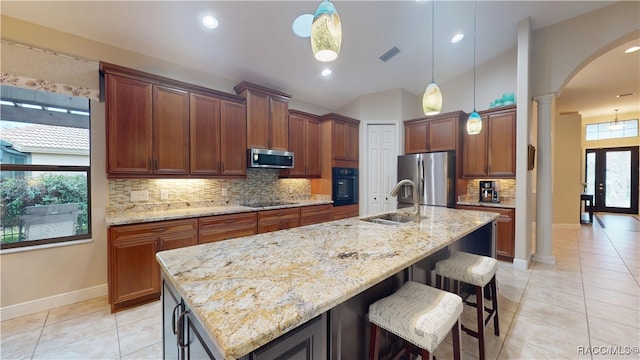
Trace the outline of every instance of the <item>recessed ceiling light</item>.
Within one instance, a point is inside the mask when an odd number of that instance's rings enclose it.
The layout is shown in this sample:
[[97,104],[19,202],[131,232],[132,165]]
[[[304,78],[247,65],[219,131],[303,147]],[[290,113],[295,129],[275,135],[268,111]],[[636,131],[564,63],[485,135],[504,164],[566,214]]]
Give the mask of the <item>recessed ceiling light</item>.
[[310,37],[311,33],[311,29],[314,15],[312,14],[304,14],[297,17],[294,21],[292,27],[294,34],[299,37],[306,38]]
[[202,22],[205,27],[211,29],[215,29],[219,26],[219,22],[218,21],[215,17],[211,16],[207,15],[209,16],[205,16],[202,18]]
[[640,46],[633,46],[625,50],[625,53],[632,53],[637,51],[640,50]]
[[462,33],[458,33],[454,35],[451,40],[451,43],[455,43],[454,44],[459,42],[464,38],[464,34]]
[[321,74],[323,77],[327,77],[331,75],[332,74],[332,70],[327,68],[326,68],[322,70]]

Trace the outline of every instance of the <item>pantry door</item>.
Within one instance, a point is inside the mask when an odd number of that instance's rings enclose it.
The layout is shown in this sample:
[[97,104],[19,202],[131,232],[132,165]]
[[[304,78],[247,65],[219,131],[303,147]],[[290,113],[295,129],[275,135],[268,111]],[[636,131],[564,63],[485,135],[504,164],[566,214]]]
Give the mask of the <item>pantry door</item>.
[[586,193],[594,195],[594,211],[638,214],[639,185],[638,181],[639,161],[639,146],[630,147],[592,149],[586,149]]

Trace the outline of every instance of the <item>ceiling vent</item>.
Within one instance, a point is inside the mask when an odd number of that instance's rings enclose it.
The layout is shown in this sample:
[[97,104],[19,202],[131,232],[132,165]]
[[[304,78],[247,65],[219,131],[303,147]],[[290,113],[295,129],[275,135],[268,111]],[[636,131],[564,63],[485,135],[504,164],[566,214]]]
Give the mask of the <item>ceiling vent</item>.
[[386,62],[399,53],[401,51],[396,47],[395,46],[389,50],[378,58],[384,62]]

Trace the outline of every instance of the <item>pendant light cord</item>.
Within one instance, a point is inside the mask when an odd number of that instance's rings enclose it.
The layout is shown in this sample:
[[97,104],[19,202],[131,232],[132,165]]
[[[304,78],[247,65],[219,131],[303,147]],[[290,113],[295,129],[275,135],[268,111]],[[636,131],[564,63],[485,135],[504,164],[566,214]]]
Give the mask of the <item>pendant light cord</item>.
[[435,36],[435,1],[437,0],[432,0],[432,83],[435,83],[434,78],[435,58],[435,46],[434,42]]
[[478,1],[474,0],[474,30],[473,61],[474,66],[473,69],[473,105],[474,113],[476,110],[475,106],[476,100],[476,27],[477,8],[477,2]]

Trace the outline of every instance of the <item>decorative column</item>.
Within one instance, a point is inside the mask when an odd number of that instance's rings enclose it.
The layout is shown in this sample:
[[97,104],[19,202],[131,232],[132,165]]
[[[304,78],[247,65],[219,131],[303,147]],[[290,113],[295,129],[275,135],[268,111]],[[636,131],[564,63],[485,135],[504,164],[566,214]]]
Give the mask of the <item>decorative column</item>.
[[552,124],[555,94],[552,93],[539,96],[534,99],[538,103],[537,112],[537,184],[536,197],[537,201],[536,210],[536,249],[532,259],[536,262],[551,264],[556,264],[555,258],[552,254],[552,205],[553,207],[552,195]]

